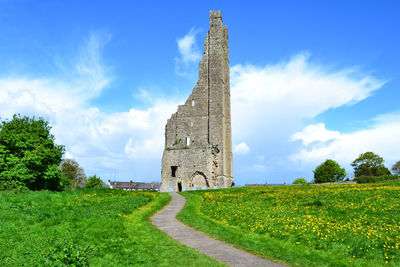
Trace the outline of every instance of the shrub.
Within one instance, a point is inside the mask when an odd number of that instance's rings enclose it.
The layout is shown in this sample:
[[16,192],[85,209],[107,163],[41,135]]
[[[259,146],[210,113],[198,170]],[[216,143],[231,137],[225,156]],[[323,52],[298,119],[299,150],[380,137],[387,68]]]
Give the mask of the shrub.
[[343,181],[343,180],[346,175],[345,169],[340,167],[340,166],[336,161],[329,159],[328,158],[325,162],[318,166],[317,167],[313,172],[314,172],[314,182],[317,183],[334,182]]
[[302,185],[307,184],[309,183],[303,178],[300,178],[296,179],[294,182],[293,180],[293,184],[304,184]]
[[87,188],[99,188],[103,187],[104,183],[101,178],[96,176],[96,175],[92,176],[87,179],[87,182],[85,186]]

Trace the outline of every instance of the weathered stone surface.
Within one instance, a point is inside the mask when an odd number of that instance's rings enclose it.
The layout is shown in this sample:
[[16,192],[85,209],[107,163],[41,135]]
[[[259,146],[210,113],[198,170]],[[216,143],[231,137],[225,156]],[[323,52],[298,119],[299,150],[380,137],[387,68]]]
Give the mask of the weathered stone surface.
[[233,182],[232,159],[231,128],[230,101],[229,56],[228,41],[228,32],[227,27],[222,25],[222,16],[220,11],[210,11],[210,28],[205,40],[204,49],[204,54],[199,66],[199,79],[191,94],[183,105],[178,106],[177,112],[173,114],[167,123],[165,131],[165,148],[162,161],[162,178],[161,191],[175,191],[208,188],[222,188],[231,187]]

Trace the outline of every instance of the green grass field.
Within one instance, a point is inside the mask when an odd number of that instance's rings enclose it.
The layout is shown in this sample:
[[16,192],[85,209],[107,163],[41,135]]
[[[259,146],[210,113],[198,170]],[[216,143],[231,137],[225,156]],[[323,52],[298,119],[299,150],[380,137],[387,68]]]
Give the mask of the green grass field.
[[170,195],[153,192],[130,192],[118,190],[100,189],[96,190],[78,190],[74,192],[52,192],[46,191],[22,193],[0,192],[0,266],[61,266],[73,264],[77,266],[221,266],[223,265],[197,252],[178,243],[154,227],[149,220],[150,216],[160,209],[170,201]]
[[327,185],[238,188],[218,190],[182,192],[188,201],[184,209],[177,217],[183,222],[210,235],[256,254],[295,266],[400,266],[400,183],[396,182],[386,183],[355,185]]

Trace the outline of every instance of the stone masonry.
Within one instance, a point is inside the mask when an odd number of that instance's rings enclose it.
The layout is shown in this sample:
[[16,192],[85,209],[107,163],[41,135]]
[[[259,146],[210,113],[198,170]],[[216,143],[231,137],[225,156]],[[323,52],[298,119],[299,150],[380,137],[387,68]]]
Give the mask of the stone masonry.
[[167,192],[211,188],[224,188],[231,187],[233,182],[231,131],[230,92],[229,61],[228,36],[227,27],[222,25],[222,16],[220,11],[210,11],[210,28],[206,37],[204,47],[204,54],[199,66],[199,79],[191,94],[183,105],[179,105],[177,112],[173,114],[166,124],[165,135],[165,147],[162,160],[162,182],[160,191]]

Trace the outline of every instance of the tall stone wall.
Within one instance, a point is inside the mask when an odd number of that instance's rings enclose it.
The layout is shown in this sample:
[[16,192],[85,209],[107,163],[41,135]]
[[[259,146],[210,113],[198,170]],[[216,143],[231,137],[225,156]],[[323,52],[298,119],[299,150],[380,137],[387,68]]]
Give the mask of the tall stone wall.
[[167,123],[165,130],[165,147],[162,162],[162,178],[161,191],[176,191],[207,188],[222,188],[231,187],[233,181],[232,158],[231,131],[230,98],[229,59],[228,34],[227,27],[222,25],[222,16],[220,11],[210,11],[210,28],[205,40],[204,49],[204,54],[199,66],[199,79],[191,94],[183,105],[178,106],[177,112],[173,114]]

